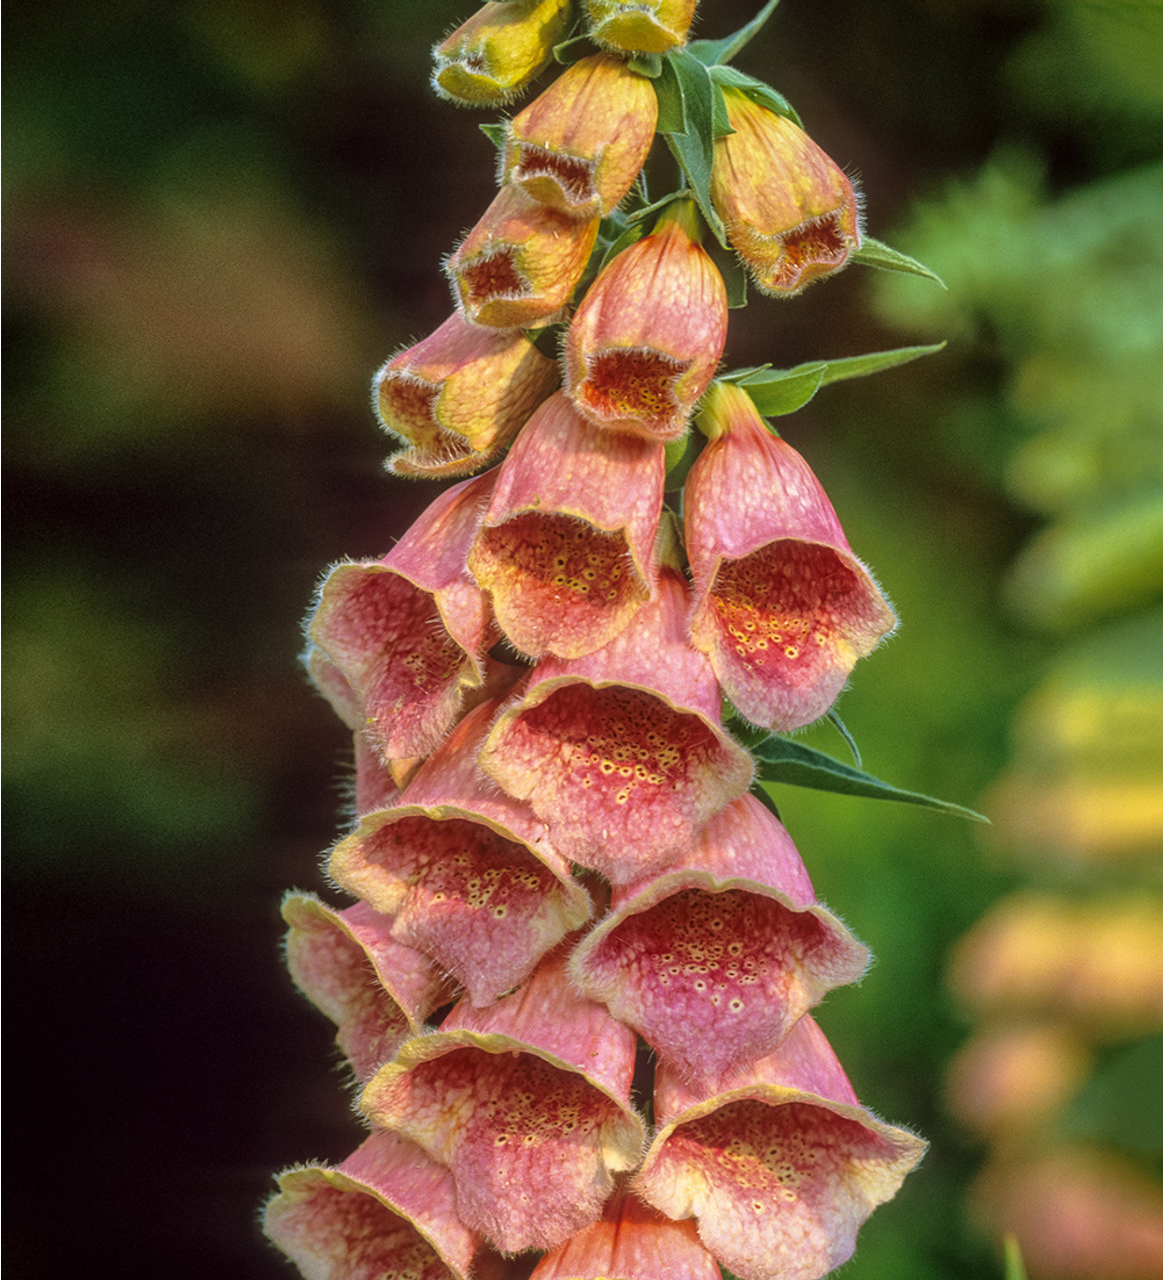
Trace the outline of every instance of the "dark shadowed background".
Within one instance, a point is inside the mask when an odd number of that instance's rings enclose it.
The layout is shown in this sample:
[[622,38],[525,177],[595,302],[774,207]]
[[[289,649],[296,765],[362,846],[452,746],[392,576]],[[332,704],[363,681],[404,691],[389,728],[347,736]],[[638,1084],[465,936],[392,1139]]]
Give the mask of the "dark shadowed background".
[[[475,114],[438,102],[427,86],[429,47],[470,10],[425,0],[24,1],[5,10],[6,922],[9,1145],[6,1250],[13,1278],[289,1275],[255,1225],[274,1170],[299,1160],[343,1158],[360,1139],[326,1021],[294,993],[281,965],[279,900],[286,887],[320,890],[319,857],[336,836],[350,759],[346,733],[298,670],[299,625],[320,572],[336,558],[381,555],[438,489],[386,479],[366,387],[377,364],[442,321],[452,306],[438,263],[492,198],[494,158]],[[733,318],[727,363],[781,365],[948,338],[941,356],[824,392],[780,429],[808,458],[903,619],[899,636],[860,667],[839,709],[879,777],[988,810],[991,832],[907,807],[793,792],[780,806],[821,893],[879,958],[863,985],[831,995],[820,1018],[868,1105],[932,1140],[924,1166],[864,1230],[850,1280],[1001,1276],[996,1234],[1018,1228],[1033,1277],[1149,1276],[1159,1260],[1102,1197],[1150,1208],[1159,1192],[1159,493],[1159,8],[1107,0],[787,0],[738,64],[786,92],[816,139],[863,184],[871,233],[927,261],[951,287],[854,268],[787,304],[761,299]],[[1063,1221],[1095,1230],[1060,1254],[1051,1159],[1100,1170]],[[752,15],[749,4],[706,3],[700,33],[724,35]],[[1002,901],[1023,926],[961,938]],[[1118,914],[1094,963],[1086,943],[1104,910]],[[1108,1271],[1079,1269],[1095,1240]],[[827,727],[806,740],[844,756]],[[1036,907],[1061,909],[1057,935]]]

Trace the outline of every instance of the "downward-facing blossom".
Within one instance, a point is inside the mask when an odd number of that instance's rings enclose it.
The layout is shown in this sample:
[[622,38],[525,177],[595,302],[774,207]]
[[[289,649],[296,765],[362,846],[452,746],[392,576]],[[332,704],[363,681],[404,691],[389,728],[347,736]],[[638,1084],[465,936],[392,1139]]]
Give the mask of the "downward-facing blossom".
[[612,437],[583,418],[560,391],[545,402],[525,425],[501,467],[493,494],[467,562],[475,579],[489,594],[500,628],[518,650],[535,658],[548,653],[571,659],[592,651],[612,639],[651,595],[655,569],[654,543],[662,506],[665,465],[663,447],[629,437]]
[[852,184],[837,164],[792,121],[735,88],[726,87],[723,95],[732,132],[716,139],[711,176],[711,196],[731,242],[762,291],[777,296],[792,296],[816,279],[839,270],[861,243],[860,206]]
[[586,0],[586,11],[590,36],[596,43],[613,50],[627,53],[662,52],[684,45],[695,13],[696,0]]
[[473,1009],[465,1000],[452,1009],[439,1031],[409,1040],[364,1089],[360,1106],[375,1123],[404,1134],[450,1168],[456,1183],[458,1211],[463,1220],[505,1253],[553,1247],[599,1218],[618,1173],[636,1167],[641,1154],[645,1128],[629,1102],[635,1059],[635,1035],[598,1005],[582,999],[572,991],[564,973],[564,951],[548,958],[526,986],[485,1009]]
[[463,316],[473,324],[502,328],[533,328],[557,321],[582,274],[598,234],[599,218],[579,219],[536,202],[516,184],[507,183],[444,265]]
[[481,329],[454,313],[427,338],[391,358],[377,373],[373,385],[374,404],[382,425],[408,445],[390,458],[388,468],[398,474],[434,478],[463,476],[492,463],[536,407],[557,384],[557,367],[520,331]]
[[439,95],[461,104],[479,106],[499,105],[519,94],[551,61],[553,46],[565,36],[570,14],[570,0],[490,0],[434,48],[432,84]]
[[613,1194],[600,1220],[581,1230],[565,1243],[543,1257],[531,1274],[530,1280],[720,1280],[721,1272],[714,1258],[700,1242],[692,1220],[675,1221],[663,1216],[624,1190]]
[[722,276],[699,243],[698,216],[691,201],[677,201],[666,210],[654,232],[622,251],[609,262],[585,294],[568,329],[565,348],[566,388],[576,407],[595,423],[656,441],[672,440],[686,429],[689,414],[713,376],[726,342],[729,309]]
[[655,599],[642,607],[628,626],[602,649],[570,661],[546,657],[535,667],[529,682],[497,718],[481,754],[481,766],[505,791],[529,802],[562,855],[602,873],[615,884],[635,880],[681,856],[711,816],[746,790],[754,774],[751,757],[720,728],[720,693],[708,661],[688,644],[684,631],[689,597],[683,578],[672,569],[661,570]]
[[690,471],[684,493],[685,533],[695,598],[691,621],[692,642],[708,654],[725,693],[746,718],[769,729],[786,731],[811,723],[830,709],[857,660],[869,654],[897,622],[868,571],[853,555],[831,504],[803,457],[768,430],[744,389],[718,382],[708,395],[701,421],[714,436]]
[[336,1039],[360,1079],[365,1080],[411,1035],[418,1034],[425,1019],[455,994],[455,988],[426,956],[397,942],[391,935],[392,920],[375,911],[362,901],[338,911],[311,894],[288,893],[281,912],[289,928],[285,944],[288,968],[297,986],[338,1028]]
[[474,1004],[486,1004],[526,979],[544,954],[590,917],[590,902],[584,890],[572,880],[568,864],[546,838],[545,828],[527,807],[498,790],[477,767],[476,758],[496,705],[487,702],[468,715],[422,768],[393,807],[368,814],[331,852],[328,871],[338,884],[393,919],[392,937],[423,952],[463,984]]
[[835,986],[860,979],[869,955],[838,919],[818,904],[796,848],[780,822],[755,798],[745,795],[709,821],[700,839],[665,874],[614,890],[609,914],[580,944],[571,958],[571,974],[582,992],[605,1003],[615,1017],[635,1027],[666,1063],[685,1076],[713,1079],[773,1052],[805,1012]]
[[279,1192],[266,1205],[263,1224],[266,1235],[312,1280],[380,1280],[384,1277],[413,1277],[417,1280],[467,1280],[481,1248],[481,1237],[464,1225],[457,1211],[453,1180],[446,1168],[431,1159],[420,1147],[393,1133],[376,1132],[338,1167],[310,1166],[292,1168],[278,1176]]
[[858,1229],[878,1205],[892,1198],[925,1151],[925,1143],[909,1132],[884,1123],[863,1108],[818,1026],[806,1015],[773,1054],[708,1089],[706,1082],[684,1082],[662,1062],[656,1072],[655,1115],[660,1127],[634,1183],[635,1190],[662,1213],[677,1219],[695,1217],[703,1244],[740,1280],[817,1280],[847,1260],[854,1251]]
[[486,651],[497,637],[486,598],[466,571],[466,558],[493,484],[493,472],[448,489],[417,520],[388,555],[377,561],[340,563],[325,578],[308,630],[309,641],[326,661],[315,660],[308,665],[324,677],[319,686],[346,719],[358,707],[358,723],[383,756],[390,759],[428,755],[474,695],[481,696],[487,687]]
[[534,199],[572,217],[588,219],[609,214],[633,186],[653,140],[657,116],[657,98],[649,80],[630,69],[622,59],[597,54],[581,60],[565,70],[540,96],[508,122],[501,157],[501,180],[517,184]]

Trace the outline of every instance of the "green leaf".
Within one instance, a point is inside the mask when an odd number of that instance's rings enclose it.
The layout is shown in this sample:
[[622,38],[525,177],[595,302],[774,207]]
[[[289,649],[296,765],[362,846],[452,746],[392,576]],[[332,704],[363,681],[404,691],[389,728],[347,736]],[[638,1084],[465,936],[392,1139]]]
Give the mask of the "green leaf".
[[918,275],[932,280],[948,291],[947,286],[937,274],[914,259],[872,238],[866,238],[859,249],[851,255],[850,261],[880,269],[895,271]]
[[793,412],[809,402],[823,383],[826,367],[825,361],[782,371],[774,370],[761,374],[753,375],[740,383],[752,399],[759,413],[766,417],[779,416]]
[[684,174],[704,218],[720,243],[726,246],[726,232],[710,198],[710,177],[717,115],[716,104],[721,92],[711,81],[707,68],[684,49],[667,54],[663,59],[663,71],[654,83],[659,105],[658,131],[663,135]]
[[723,280],[729,309],[741,309],[747,305],[748,282],[747,270],[736,254],[724,249],[718,242],[712,242],[708,251]]
[[594,52],[594,47],[587,34],[572,35],[554,46],[551,55],[558,64],[569,66]]
[[716,66],[709,69],[709,74],[714,84],[721,88],[727,86],[741,90],[752,100],[782,116],[786,117],[799,127],[803,127],[800,117],[785,97],[769,85],[732,67]]
[[900,365],[943,349],[945,343],[909,347],[832,360],[805,363],[790,369],[778,370],[768,367],[734,370],[722,376],[723,380],[734,382],[747,390],[760,413],[767,417],[790,413],[806,404],[821,387],[840,381],[863,376]]
[[779,0],[768,0],[763,9],[749,22],[732,34],[719,40],[701,40],[692,42],[687,46],[690,53],[708,66],[727,62],[746,46],[750,41],[763,27],[777,6]]
[[860,768],[862,762],[860,752],[852,735],[834,709],[830,709],[826,717],[833,725],[843,738],[849,749],[856,767]]
[[792,785],[848,795],[914,804],[980,822],[989,822],[987,818],[968,808],[949,802],[898,788],[856,768],[844,764],[821,752],[774,734],[753,749],[759,765],[759,776],[762,783]]
[[676,440],[669,441],[665,446],[666,477],[665,492],[676,493],[682,490],[690,469],[706,442],[702,434],[696,431],[688,431],[685,435]]

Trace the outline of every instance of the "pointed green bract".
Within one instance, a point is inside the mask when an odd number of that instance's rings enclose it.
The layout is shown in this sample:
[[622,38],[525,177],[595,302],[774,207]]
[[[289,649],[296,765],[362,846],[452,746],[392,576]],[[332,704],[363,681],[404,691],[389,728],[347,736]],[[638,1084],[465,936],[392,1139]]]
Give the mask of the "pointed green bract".
[[774,734],[752,749],[758,764],[758,775],[763,784],[785,784],[855,796],[914,804],[979,822],[990,822],[985,816],[960,805],[896,787],[861,770],[842,763],[823,753]]
[[933,271],[916,260],[871,237],[866,237],[860,248],[852,254],[851,261],[876,268],[918,275],[932,280],[948,291],[944,281]]
[[740,52],[763,27],[774,12],[779,0],[768,0],[763,9],[749,22],[732,34],[718,40],[702,40],[690,42],[687,50],[695,57],[709,66],[724,64]]

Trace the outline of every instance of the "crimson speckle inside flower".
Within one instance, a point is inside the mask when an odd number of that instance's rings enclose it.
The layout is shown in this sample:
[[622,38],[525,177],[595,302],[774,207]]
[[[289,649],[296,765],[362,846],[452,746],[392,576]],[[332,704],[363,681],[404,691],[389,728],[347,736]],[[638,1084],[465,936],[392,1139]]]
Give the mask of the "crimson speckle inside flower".
[[519,157],[510,180],[523,181],[546,176],[560,187],[571,204],[582,204],[595,196],[594,177],[595,163],[526,143],[520,145]]
[[818,275],[827,274],[843,265],[852,247],[851,240],[842,229],[840,212],[834,212],[804,224],[778,237],[784,251],[772,273],[763,282],[777,290],[790,290],[798,288]]
[[691,361],[674,360],[653,350],[613,349],[587,357],[587,375],[575,393],[583,406],[602,418],[634,417],[644,419],[646,425],[666,429],[678,410],[674,389],[676,381],[691,365]]
[[752,1061],[770,1052],[816,996],[804,974],[806,963],[818,959],[826,968],[837,947],[824,923],[813,913],[793,911],[772,898],[736,889],[715,894],[688,888],[668,897],[646,911],[628,916],[585,963],[583,985],[609,1003],[615,1016],[629,1021],[660,1054],[684,1070],[716,1075],[736,1063]]
[[458,274],[465,293],[466,305],[477,308],[495,298],[517,298],[528,292],[529,286],[511,259],[511,250],[503,250],[460,265]]
[[268,1231],[300,1266],[305,1276],[342,1277],[346,1280],[377,1280],[388,1275],[406,1280],[448,1280],[453,1274],[415,1227],[381,1203],[373,1195],[322,1184],[306,1199],[268,1221]]

